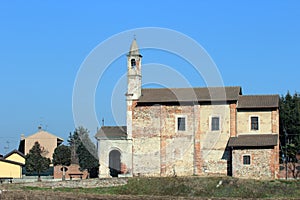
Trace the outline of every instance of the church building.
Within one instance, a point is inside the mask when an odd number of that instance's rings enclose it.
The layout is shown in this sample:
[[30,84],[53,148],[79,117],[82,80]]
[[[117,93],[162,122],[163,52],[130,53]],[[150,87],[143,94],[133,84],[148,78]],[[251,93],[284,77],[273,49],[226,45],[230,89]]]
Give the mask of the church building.
[[226,175],[236,177],[267,179],[276,179],[279,171],[279,95],[243,95],[241,87],[160,88],[142,88],[142,58],[136,41],[134,38],[127,56],[127,81],[128,87],[126,95],[127,111],[127,126],[102,126],[95,136],[98,142],[99,172],[99,177],[162,176],[186,176],[197,175],[201,176],[212,175]]

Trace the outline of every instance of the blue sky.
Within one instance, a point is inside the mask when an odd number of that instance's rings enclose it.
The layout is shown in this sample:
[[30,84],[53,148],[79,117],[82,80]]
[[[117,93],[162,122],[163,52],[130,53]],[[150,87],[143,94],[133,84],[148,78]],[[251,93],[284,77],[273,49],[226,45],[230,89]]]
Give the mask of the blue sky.
[[[0,154],[18,147],[19,138],[22,133],[26,136],[37,132],[37,126],[41,124],[48,131],[63,138],[67,139],[69,133],[75,129],[72,111],[72,92],[77,73],[83,61],[96,46],[111,36],[130,29],[146,27],[160,27],[176,30],[194,39],[203,47],[215,62],[221,74],[225,85],[230,86],[238,85],[243,87],[243,94],[285,94],[288,90],[292,92],[300,91],[299,69],[300,65],[300,1],[295,1],[189,1],[151,1],[117,1],[113,2],[85,1],[0,1],[0,67],[1,71],[0,86],[1,93],[0,104],[1,119]],[[115,83],[126,71],[126,59],[125,55],[119,58],[111,65],[111,75],[116,77],[103,79],[96,92],[96,113],[99,120],[105,118],[105,125],[114,125],[114,119],[111,113],[111,91]],[[191,75],[194,73],[183,66],[189,65],[176,57],[163,52],[143,50],[143,63],[156,62],[173,66],[187,77],[193,86],[206,86]],[[4,148],[9,141],[9,149]],[[121,105],[125,99],[120,99]]]

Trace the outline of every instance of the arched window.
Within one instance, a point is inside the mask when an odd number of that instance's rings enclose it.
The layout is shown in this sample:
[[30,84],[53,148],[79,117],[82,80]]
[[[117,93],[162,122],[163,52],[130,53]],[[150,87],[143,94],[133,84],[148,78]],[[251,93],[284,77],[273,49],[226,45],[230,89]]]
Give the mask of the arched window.
[[136,67],[136,60],[135,59],[131,59],[131,67],[134,68]]
[[118,177],[118,173],[119,175],[121,172],[121,162],[120,158],[121,154],[118,150],[112,150],[109,154],[109,163],[110,175],[113,177]]

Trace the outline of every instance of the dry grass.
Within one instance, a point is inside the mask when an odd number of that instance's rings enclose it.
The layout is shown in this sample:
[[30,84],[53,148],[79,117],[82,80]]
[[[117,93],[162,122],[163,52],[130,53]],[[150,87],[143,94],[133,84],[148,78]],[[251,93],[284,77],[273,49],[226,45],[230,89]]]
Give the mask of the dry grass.
[[[119,195],[120,199],[132,199],[143,196],[143,198],[149,197],[168,198],[174,197],[193,198],[260,198],[291,199],[293,198],[298,199],[300,196],[300,181],[263,181],[255,180],[237,179],[229,177],[182,177],[170,178],[130,178],[127,185],[113,187],[91,188],[58,188],[54,189],[48,188],[24,187],[20,185],[16,186],[12,186],[15,184],[10,184],[10,189],[15,190],[17,189],[29,192],[35,191],[40,192],[58,193],[66,195],[72,194],[73,198],[76,195],[89,195],[96,196],[98,195],[105,196],[105,199],[110,197],[109,195]],[[115,200],[116,196],[110,196]]]

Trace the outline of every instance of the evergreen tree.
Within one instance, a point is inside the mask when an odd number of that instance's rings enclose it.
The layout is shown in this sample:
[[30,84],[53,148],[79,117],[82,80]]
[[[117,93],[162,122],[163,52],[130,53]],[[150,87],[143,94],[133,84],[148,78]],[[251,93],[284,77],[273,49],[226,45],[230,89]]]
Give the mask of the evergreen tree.
[[[296,162],[296,155],[297,153],[300,149],[300,97],[298,93],[296,93],[292,96],[288,91],[286,95],[281,97],[280,100],[280,133],[281,155],[288,159],[289,162]],[[284,154],[286,153],[287,155]]]
[[72,154],[73,152],[72,159],[74,163],[75,158],[75,156],[77,160],[81,170],[87,170],[92,178],[94,177],[98,177],[99,163],[96,147],[89,137],[89,131],[83,127],[77,127],[73,134],[70,133],[69,139],[68,141],[70,145],[71,150]]
[[91,178],[94,178],[98,176],[99,164],[99,159],[92,155],[92,153],[85,147],[87,146],[83,143],[80,143],[80,144],[77,150],[79,162],[80,168],[82,170],[87,169],[87,170],[89,173]]
[[71,164],[79,164],[78,157],[76,151],[77,147],[78,148],[80,141],[79,136],[78,138],[78,133],[75,131],[73,135],[70,131],[68,142],[68,143],[70,147],[71,153]]
[[65,166],[69,166],[71,163],[71,152],[70,147],[64,145],[60,145],[62,146],[58,146],[54,151],[53,156],[53,164],[54,166],[58,165],[62,165],[62,169],[63,173],[62,180],[65,180]]
[[42,151],[39,143],[37,142],[35,142],[34,146],[30,149],[29,153],[25,156],[25,167],[27,172],[31,173],[36,172],[38,175],[38,181],[41,181],[40,173],[47,171],[49,168],[50,162],[51,162],[49,158],[46,158],[41,155],[42,153]]

